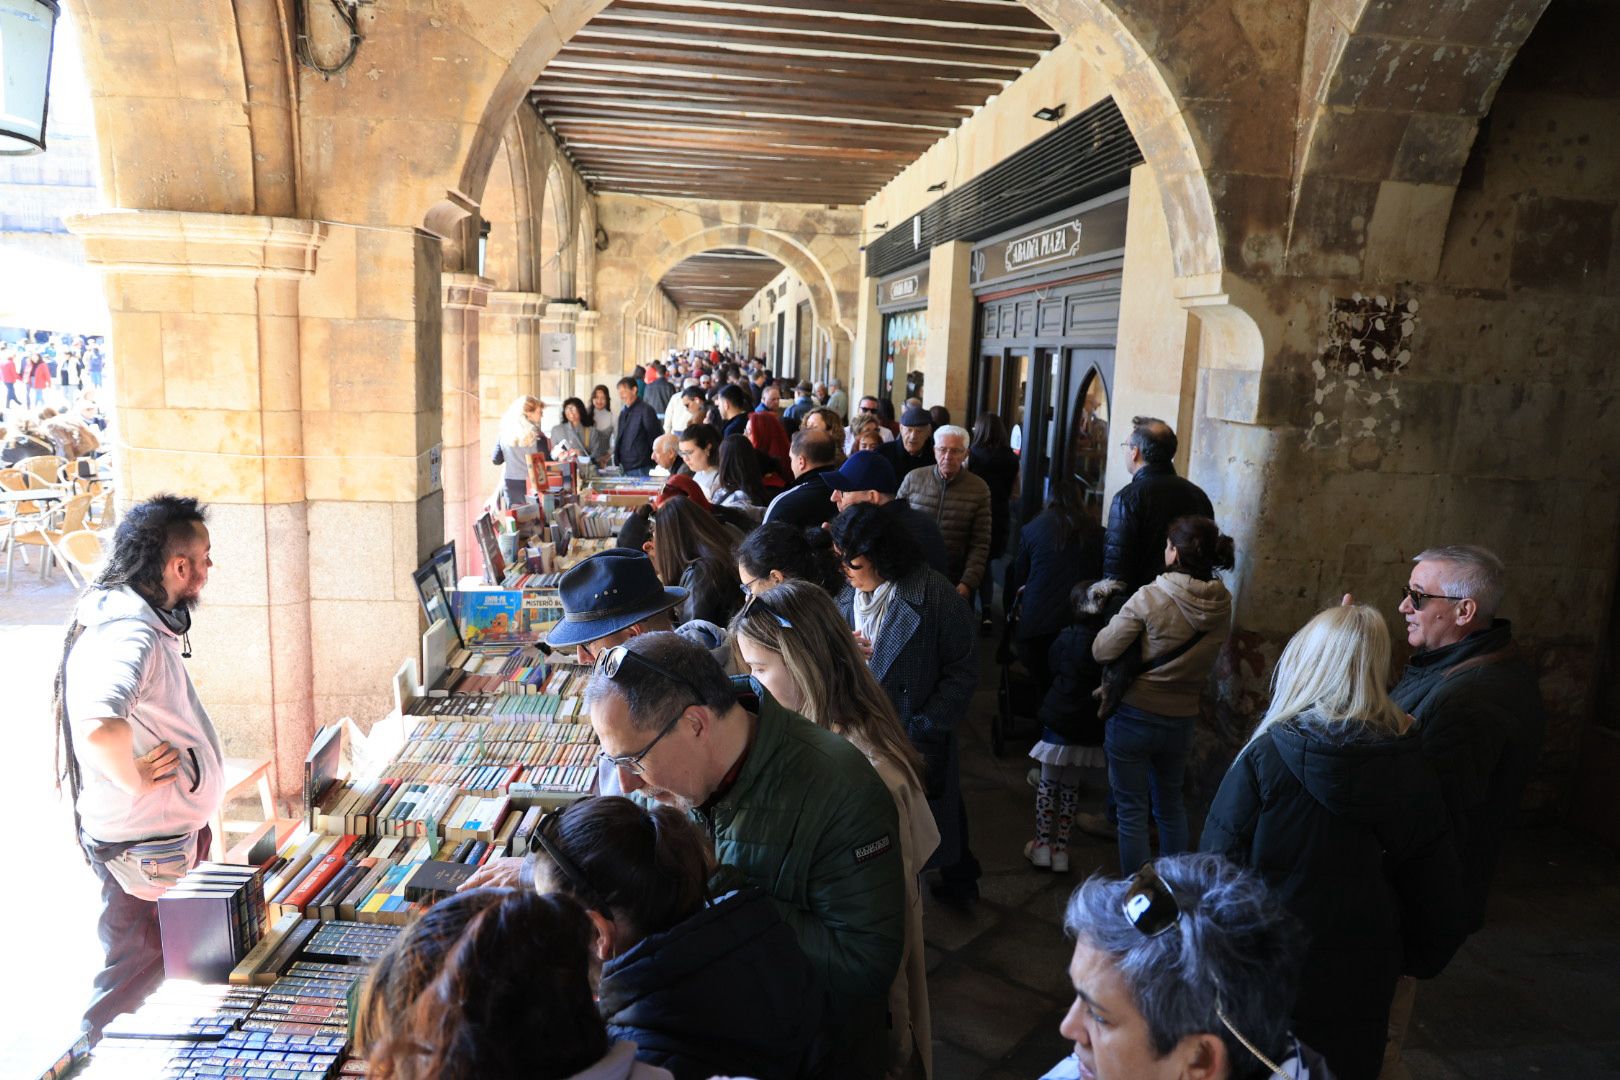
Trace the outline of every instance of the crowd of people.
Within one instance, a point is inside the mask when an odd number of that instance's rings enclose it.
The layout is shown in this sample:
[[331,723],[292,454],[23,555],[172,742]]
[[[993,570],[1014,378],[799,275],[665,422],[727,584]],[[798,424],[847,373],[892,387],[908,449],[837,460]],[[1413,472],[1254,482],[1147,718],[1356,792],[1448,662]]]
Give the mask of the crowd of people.
[[104,358],[98,339],[29,333],[22,342],[0,342],[0,381],[4,381],[6,397],[0,408],[0,464],[10,466],[32,457],[55,456],[69,462],[92,457],[101,447],[107,421],[101,407],[100,392],[104,374]]
[[[1075,482],[1057,479],[1037,517],[1015,521],[1018,462],[999,418],[980,415],[971,432],[915,402],[891,423],[881,401],[861,398],[851,419],[800,383],[786,409],[763,367],[681,356],[619,381],[620,413],[608,424],[608,388],[563,403],[563,422],[542,438],[540,401],[520,398],[502,424],[502,450],[569,455],[670,476],[610,549],[573,566],[559,585],[564,615],[546,642],[594,666],[585,704],[602,752],[599,795],[546,816],[525,855],[494,861],[412,927],[368,980],[359,1038],[378,1077],[924,1077],[933,1075],[921,891],[966,909],[977,901],[979,872],[960,775],[961,736],[980,677],[979,629],[996,624],[993,563],[1003,563],[1002,658],[1023,664],[1039,705],[1032,837],[1023,850],[1037,871],[1067,873],[1074,827],[1116,838],[1118,874],[1096,873],[1073,893],[1066,916],[1076,1003],[1061,1027],[1076,1048],[1052,1076],[1376,1077],[1395,1067],[1417,980],[1439,976],[1468,935],[1480,928],[1497,852],[1537,755],[1544,718],[1534,675],[1500,615],[1507,571],[1486,549],[1442,546],[1418,554],[1399,605],[1413,657],[1396,680],[1384,614],[1350,597],[1307,622],[1281,652],[1269,708],[1225,776],[1198,836],[1181,793],[1203,700],[1232,623],[1234,600],[1223,577],[1239,556],[1205,493],[1175,470],[1176,434],[1159,419],[1135,418],[1123,447],[1130,476],[1101,522]],[[177,767],[118,724],[144,688],[101,688],[82,650],[114,647],[104,611],[168,664],[187,604],[206,579],[206,530],[193,504],[152,513],[147,536],[100,586],[108,601],[80,609],[90,644],[70,645],[64,726],[85,765],[85,792],[118,789],[126,811]],[[114,864],[132,827],[88,817],[86,852]],[[109,899],[104,934],[134,923],[131,906]],[[1104,810],[1081,813],[1083,784],[1102,776]],[[200,713],[182,669],[166,692]],[[164,828],[202,829],[194,814]]]

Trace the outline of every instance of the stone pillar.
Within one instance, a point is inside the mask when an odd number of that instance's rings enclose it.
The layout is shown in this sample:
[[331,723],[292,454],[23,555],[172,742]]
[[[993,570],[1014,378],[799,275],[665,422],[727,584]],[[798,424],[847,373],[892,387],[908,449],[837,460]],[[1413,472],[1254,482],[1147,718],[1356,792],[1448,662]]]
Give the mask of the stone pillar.
[[[500,484],[501,469],[490,462],[501,418],[517,396],[540,393],[539,351],[541,326],[547,299],[539,293],[494,290],[489,294],[488,307],[481,317],[479,385],[481,439],[479,449],[480,474],[476,500],[480,505]],[[461,561],[467,567],[474,566],[475,551]]]
[[300,332],[300,282],[312,275],[327,228],[318,222],[282,218],[167,212],[112,211],[75,217],[68,224],[84,241],[89,262],[102,270],[111,316],[111,344],[119,366],[117,489],[125,506],[162,491],[194,496],[208,504],[214,571],[192,634],[194,658],[187,664],[230,754],[272,757],[280,791],[295,791],[315,719],[311,632],[309,542]]
[[573,394],[588,402],[590,394],[597,380],[596,376],[599,359],[599,340],[601,320],[600,312],[593,310],[581,310],[575,323],[576,348],[575,355],[576,363],[573,375]]
[[442,381],[444,408],[442,429],[444,450],[443,461],[446,540],[455,540],[459,563],[465,567],[473,547],[472,523],[481,511],[484,499],[479,462],[482,452],[480,383],[481,319],[494,284],[490,279],[459,272],[445,272],[442,283],[444,318]]
[[881,373],[883,352],[882,328],[883,318],[877,307],[877,287],[875,279],[862,279],[857,324],[857,336],[846,387],[850,399],[852,416],[861,397],[878,394]]
[[[968,405],[970,364],[974,345],[974,302],[970,279],[971,243],[959,241],[935,246],[930,252],[927,321],[928,334],[925,348],[923,397],[925,405],[942,404],[956,417],[965,417]],[[903,379],[903,374],[897,371],[895,377],[897,384]]]
[[573,339],[576,361],[574,366],[554,369],[546,367],[543,361],[539,374],[540,396],[547,406],[546,423],[548,427],[561,421],[561,403],[564,398],[576,395],[576,377],[578,350],[578,322],[584,310],[582,305],[575,303],[548,303],[540,323],[540,333],[563,335]]

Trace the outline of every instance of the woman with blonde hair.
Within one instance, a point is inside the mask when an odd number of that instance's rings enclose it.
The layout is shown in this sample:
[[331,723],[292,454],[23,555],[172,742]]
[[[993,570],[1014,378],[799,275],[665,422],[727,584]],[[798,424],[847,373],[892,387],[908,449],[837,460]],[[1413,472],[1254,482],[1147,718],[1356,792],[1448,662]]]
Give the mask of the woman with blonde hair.
[[919,874],[941,840],[924,792],[923,759],[910,742],[889,697],[867,666],[839,609],[825,591],[811,582],[789,580],[750,597],[730,625],[731,632],[750,673],[777,702],[847,739],[866,756],[890,790],[902,825],[901,853],[905,869],[907,904],[905,945],[901,965],[890,992],[890,1077],[931,1075],[931,1023],[928,1003]]
[[1424,757],[1411,721],[1389,697],[1390,634],[1379,611],[1354,604],[1323,610],[1288,642],[1274,672],[1271,705],[1220,786],[1202,832],[1201,848],[1253,868],[1309,931],[1311,942],[1293,1015],[1298,1036],[1320,1052],[1341,1080],[1373,1080],[1381,1070],[1392,998],[1399,976],[1432,977],[1441,971],[1467,935],[1459,866],[1438,781]]
[[542,433],[540,425],[544,406],[539,399],[529,394],[515,399],[502,416],[498,431],[498,444],[492,461],[503,466],[503,480],[508,507],[516,507],[528,501],[526,482],[529,475],[529,456],[536,453],[549,456],[549,442]]

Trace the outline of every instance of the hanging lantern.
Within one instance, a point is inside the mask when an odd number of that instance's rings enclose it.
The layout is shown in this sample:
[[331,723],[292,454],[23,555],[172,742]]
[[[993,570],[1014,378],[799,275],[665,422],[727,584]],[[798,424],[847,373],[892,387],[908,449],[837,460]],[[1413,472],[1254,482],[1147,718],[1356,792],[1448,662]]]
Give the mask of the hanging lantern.
[[54,32],[59,13],[58,0],[0,0],[0,155],[22,155],[38,153],[45,149],[45,133]]

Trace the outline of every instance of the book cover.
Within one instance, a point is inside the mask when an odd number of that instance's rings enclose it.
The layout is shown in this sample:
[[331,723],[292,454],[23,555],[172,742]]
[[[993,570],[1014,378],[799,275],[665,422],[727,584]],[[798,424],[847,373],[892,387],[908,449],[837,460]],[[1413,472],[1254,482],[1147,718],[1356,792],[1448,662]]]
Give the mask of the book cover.
[[468,645],[502,643],[513,643],[526,640],[523,630],[523,593],[519,590],[477,590],[456,592],[455,599],[464,640]]

